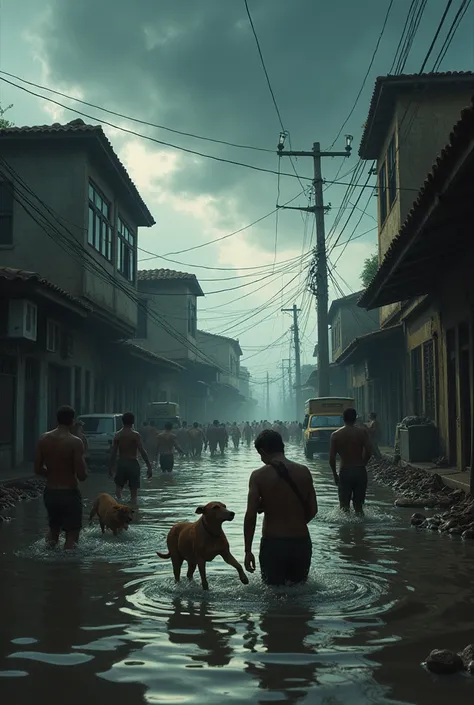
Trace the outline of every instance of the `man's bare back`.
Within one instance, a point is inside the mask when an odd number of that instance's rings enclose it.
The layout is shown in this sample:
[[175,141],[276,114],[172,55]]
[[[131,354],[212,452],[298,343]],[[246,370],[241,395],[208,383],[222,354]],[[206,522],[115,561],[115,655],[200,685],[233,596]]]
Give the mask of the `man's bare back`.
[[175,448],[178,448],[178,443],[176,435],[170,431],[165,430],[158,433],[157,438],[158,454],[172,454]]
[[116,442],[118,449],[118,455],[120,459],[129,460],[136,460],[140,449],[142,446],[142,440],[139,432],[127,427],[124,427],[115,434],[114,444]]
[[365,466],[370,458],[371,448],[368,434],[366,429],[350,425],[346,425],[332,434],[331,441],[331,450],[340,456],[340,469]]
[[274,465],[266,465],[253,472],[250,481],[250,492],[258,492],[260,500],[259,511],[264,513],[262,532],[262,537],[279,537],[304,536],[308,535],[307,520],[307,512],[315,516],[317,507],[314,487],[311,473],[306,466],[292,461],[283,456],[282,461],[288,470],[289,476],[294,482],[307,505],[306,511],[295,493],[288,483],[280,477]]
[[87,473],[84,458],[84,446],[82,441],[77,437],[71,434],[69,430],[61,427],[46,433],[42,436],[38,444],[35,465],[35,473],[45,476],[48,489],[75,489],[78,485],[78,480],[82,481],[86,479]]

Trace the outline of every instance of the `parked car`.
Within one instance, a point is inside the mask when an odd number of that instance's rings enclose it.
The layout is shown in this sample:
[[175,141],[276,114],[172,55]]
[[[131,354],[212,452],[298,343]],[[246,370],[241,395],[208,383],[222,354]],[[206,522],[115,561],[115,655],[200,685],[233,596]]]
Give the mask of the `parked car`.
[[79,416],[79,420],[84,424],[82,430],[88,442],[88,450],[86,454],[86,460],[90,466],[97,466],[104,467],[108,466],[110,457],[111,449],[115,433],[122,428],[122,414],[114,413],[109,414],[103,413],[87,414]]

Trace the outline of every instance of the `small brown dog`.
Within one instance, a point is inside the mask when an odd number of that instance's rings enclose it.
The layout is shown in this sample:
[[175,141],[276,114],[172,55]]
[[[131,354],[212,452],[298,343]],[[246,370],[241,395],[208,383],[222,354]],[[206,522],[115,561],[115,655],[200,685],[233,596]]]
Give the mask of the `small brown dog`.
[[128,530],[129,526],[133,519],[134,510],[125,505],[118,503],[113,497],[105,493],[101,493],[96,499],[92,507],[89,517],[90,523],[97,513],[102,532],[103,534],[106,528],[111,530],[116,537],[121,530]]
[[236,514],[228,510],[225,504],[218,502],[211,502],[206,505],[197,508],[196,513],[202,515],[200,519],[194,523],[188,522],[179,523],[173,526],[169,532],[167,538],[168,554],[156,553],[161,559],[172,559],[175,581],[179,583],[182,564],[186,560],[188,564],[187,578],[191,580],[197,566],[200,573],[203,589],[207,590],[209,586],[206,575],[206,562],[211,561],[219,555],[230,565],[236,569],[243,584],[250,583],[243,568],[230,552],[228,541],[222,529],[223,521],[232,521]]

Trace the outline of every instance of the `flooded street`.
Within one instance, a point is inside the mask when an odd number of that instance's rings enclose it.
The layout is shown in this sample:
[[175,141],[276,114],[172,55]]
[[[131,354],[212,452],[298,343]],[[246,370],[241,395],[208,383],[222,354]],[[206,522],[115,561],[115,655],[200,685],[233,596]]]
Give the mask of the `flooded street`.
[[[209,594],[203,594],[199,580],[174,586],[170,562],[157,559],[156,550],[164,550],[167,531],[178,520],[195,520],[195,507],[210,500],[222,500],[236,513],[235,521],[224,526],[233,554],[243,563],[243,521],[249,472],[259,465],[255,450],[228,451],[225,459],[180,460],[172,477],[156,472],[151,484],[144,483],[138,520],[120,539],[108,534],[102,539],[98,523],[85,530],[77,556],[46,552],[42,538],[47,523],[42,500],[20,504],[11,514],[15,520],[0,527],[2,616],[0,667],[0,691],[4,705],[39,703],[77,705],[118,702],[133,705],[144,703],[318,703],[327,705],[396,702],[435,705],[473,703],[474,679],[461,675],[439,679],[425,672],[419,664],[432,648],[462,648],[473,640],[474,614],[472,580],[474,548],[458,539],[426,532],[419,534],[408,526],[409,510],[395,510],[391,491],[370,486],[366,521],[346,520],[336,511],[336,493],[326,461],[311,462],[318,494],[319,515],[311,525],[313,563],[310,581],[304,587],[286,591],[263,588],[258,574],[251,576],[248,588],[241,584],[235,571],[218,558],[208,566]],[[114,488],[105,475],[91,475],[84,488],[85,513],[97,492]],[[292,448],[288,454],[299,459],[302,451]]]

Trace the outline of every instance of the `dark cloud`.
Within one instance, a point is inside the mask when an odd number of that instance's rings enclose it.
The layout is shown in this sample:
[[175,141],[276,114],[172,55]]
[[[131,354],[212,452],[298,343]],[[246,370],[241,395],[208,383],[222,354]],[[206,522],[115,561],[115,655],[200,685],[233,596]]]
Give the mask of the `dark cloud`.
[[[52,0],[48,19],[38,29],[54,81],[79,84],[92,102],[172,127],[235,142],[275,148],[280,129],[257,54],[243,0],[100,0]],[[291,130],[293,148],[309,149],[316,138],[325,146],[332,141],[353,103],[377,40],[389,0],[334,0],[328,4],[311,0],[248,0],[286,128]],[[237,199],[250,220],[275,205],[276,177],[206,160],[183,159],[183,168],[174,176],[173,189],[184,194],[206,193],[219,197]],[[396,0],[374,68],[358,107],[346,129],[358,138],[367,112],[374,76],[388,72],[410,4],[409,0]],[[273,169],[277,168],[277,155],[244,151],[184,138],[154,129],[153,136],[208,153]],[[426,14],[407,70],[416,71],[444,7],[444,0],[435,0]],[[295,195],[298,185],[282,179],[282,199]],[[332,178],[340,164],[329,159],[325,165],[325,176]],[[341,201],[343,189],[335,187],[328,198],[335,204]],[[297,169],[310,176],[311,164],[300,159]],[[285,160],[281,169],[291,171],[291,165]],[[267,231],[268,242],[274,237],[270,225]],[[285,237],[294,237],[290,229]]]

